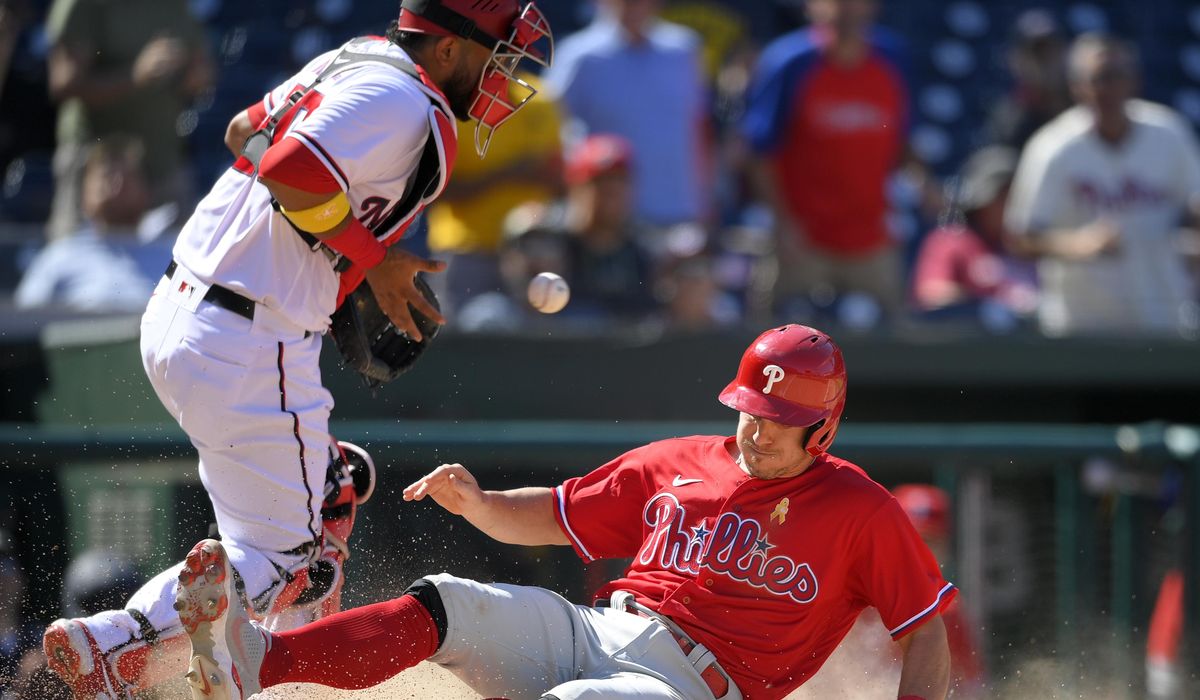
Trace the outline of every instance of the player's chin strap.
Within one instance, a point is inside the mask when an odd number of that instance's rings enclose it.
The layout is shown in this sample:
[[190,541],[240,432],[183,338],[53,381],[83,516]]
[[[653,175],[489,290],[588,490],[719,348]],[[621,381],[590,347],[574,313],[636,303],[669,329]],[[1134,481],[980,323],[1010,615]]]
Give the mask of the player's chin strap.
[[[689,663],[709,686],[717,700],[740,700],[741,695],[732,679],[719,663],[714,654],[703,645],[697,642],[673,620],[637,602],[633,594],[628,591],[619,590],[612,593],[609,600],[610,607],[617,610],[646,617],[658,622],[674,635],[686,655]],[[712,677],[714,670],[727,684],[727,690],[718,697]]]

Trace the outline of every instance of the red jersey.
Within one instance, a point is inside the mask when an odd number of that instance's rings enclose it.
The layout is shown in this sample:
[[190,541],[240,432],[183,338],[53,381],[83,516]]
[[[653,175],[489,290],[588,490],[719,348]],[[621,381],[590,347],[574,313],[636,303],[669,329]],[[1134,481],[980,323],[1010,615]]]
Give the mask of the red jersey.
[[622,577],[603,587],[596,595],[605,598],[615,590],[629,590],[642,603],[670,617],[714,653],[748,700],[781,699],[815,673],[867,606],[877,607],[893,638],[898,639],[947,606],[956,590],[942,578],[938,565],[891,494],[852,463],[823,454],[801,476],[766,481],[747,476],[729,454],[734,437],[704,436],[661,441],[633,450],[585,476],[571,479],[553,490],[556,519],[578,554],[587,562],[602,558],[635,558]]
[[887,32],[872,34],[870,54],[855,66],[839,66],[824,56],[829,39],[814,29],[805,29],[780,37],[765,49],[749,93],[743,132],[756,150],[767,158],[789,213],[803,226],[808,243],[825,252],[846,256],[873,254],[891,244],[886,219],[888,208],[885,182],[898,163],[908,136],[909,96],[904,76],[904,51]]

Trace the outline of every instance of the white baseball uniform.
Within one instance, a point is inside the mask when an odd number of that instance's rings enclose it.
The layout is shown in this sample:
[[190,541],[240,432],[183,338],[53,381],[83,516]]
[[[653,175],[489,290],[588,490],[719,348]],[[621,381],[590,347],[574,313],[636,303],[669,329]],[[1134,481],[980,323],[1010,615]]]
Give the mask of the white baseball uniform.
[[[241,161],[221,176],[183,228],[173,252],[177,268],[160,282],[143,318],[141,344],[144,365],[159,398],[188,435],[199,454],[199,475],[209,494],[226,549],[257,609],[268,610],[289,574],[307,566],[322,532],[320,510],[331,441],[327,422],[334,401],[321,382],[318,362],[322,338],[339,297],[339,277],[325,253],[312,250],[272,205],[270,193]],[[451,111],[440,93],[391,66],[368,60],[328,76],[297,104],[275,137],[298,139],[319,158],[347,194],[356,216],[386,244],[398,239],[421,208],[441,192],[457,138]],[[180,631],[173,604],[178,565],[154,578],[129,602],[162,637]],[[84,621],[103,651],[144,638],[144,626],[126,611],[112,611]],[[429,139],[435,139],[441,167],[439,185],[418,203],[405,198]],[[268,115],[297,90],[310,86],[338,53],[333,51],[317,58],[263,99]],[[213,284],[253,301],[253,320],[202,300]],[[358,41],[356,50],[410,62],[402,50],[387,40]]]
[[1175,241],[1180,220],[1191,200],[1200,195],[1200,152],[1190,128],[1177,114],[1160,105],[1134,99],[1126,106],[1133,130],[1119,146],[1106,143],[1095,133],[1092,113],[1082,106],[1070,109],[1037,132],[1022,154],[1006,211],[1007,227],[1017,235],[1033,235],[1053,229],[1074,229],[1104,218],[1114,222],[1121,234],[1117,253],[1082,262],[1046,257],[1038,262],[1043,298],[1040,313],[1043,329],[1050,334],[1146,332],[1173,333],[1196,323],[1196,294]]

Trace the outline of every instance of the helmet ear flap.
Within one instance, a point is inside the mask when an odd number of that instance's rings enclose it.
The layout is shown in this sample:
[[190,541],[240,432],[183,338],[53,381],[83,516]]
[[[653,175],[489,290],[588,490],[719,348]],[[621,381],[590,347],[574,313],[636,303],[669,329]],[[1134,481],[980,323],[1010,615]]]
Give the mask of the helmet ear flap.
[[809,428],[803,447],[811,455],[815,457],[826,452],[836,433],[840,420],[840,416],[835,416],[828,419],[822,419]]

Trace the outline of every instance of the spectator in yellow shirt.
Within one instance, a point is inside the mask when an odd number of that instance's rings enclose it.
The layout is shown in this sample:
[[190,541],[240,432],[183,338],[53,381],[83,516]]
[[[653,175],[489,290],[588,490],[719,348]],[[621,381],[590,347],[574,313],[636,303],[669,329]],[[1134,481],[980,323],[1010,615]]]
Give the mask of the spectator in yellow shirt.
[[[550,202],[560,195],[561,187],[560,115],[558,106],[543,92],[507,122],[491,143],[486,159],[481,159],[472,148],[459,148],[454,166],[454,178],[429,214],[429,247],[436,256],[448,262],[448,270],[440,278],[439,298],[452,310],[478,294],[502,290],[497,258],[505,215],[517,205],[528,202]],[[535,88],[540,86],[535,78],[524,76]]]

